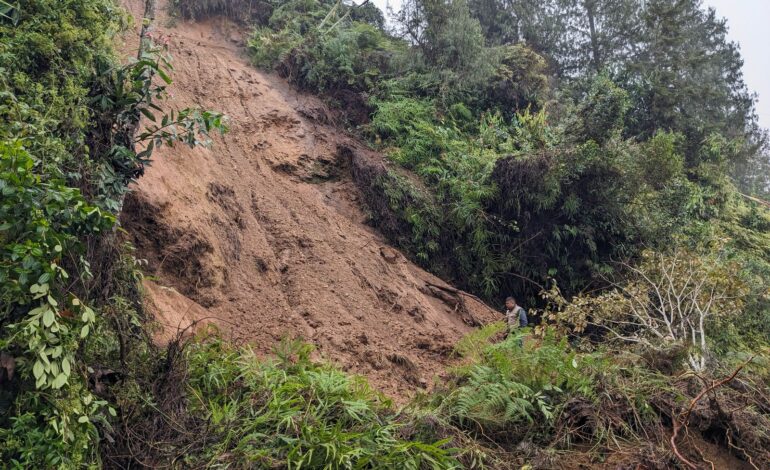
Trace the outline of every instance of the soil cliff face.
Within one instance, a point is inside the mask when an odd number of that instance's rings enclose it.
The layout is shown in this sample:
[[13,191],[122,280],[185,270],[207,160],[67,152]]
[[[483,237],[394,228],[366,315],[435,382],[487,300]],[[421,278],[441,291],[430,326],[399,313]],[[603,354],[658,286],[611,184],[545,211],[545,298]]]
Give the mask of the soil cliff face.
[[[353,175],[375,175],[387,169],[383,158],[341,132],[320,100],[294,91],[282,79],[256,70],[247,62],[238,30],[222,20],[194,23],[165,20],[165,2],[159,2],[155,33],[167,37],[175,68],[170,107],[181,108],[197,105],[228,114],[231,131],[209,149],[163,148],[127,199],[121,221],[137,246],[137,257],[149,260],[147,270],[157,281],[146,283],[149,300],[168,333],[196,319],[208,318],[236,341],[252,343],[259,352],[267,352],[284,336],[302,337],[316,345],[320,355],[366,377],[385,393],[403,398],[419,387],[428,387],[448,364],[452,345],[475,325],[493,320],[498,316],[485,305],[450,288],[440,280],[411,263],[369,226],[360,188],[368,183]],[[143,9],[139,1],[128,5],[138,20]],[[130,41],[125,48],[127,56],[135,50]]]

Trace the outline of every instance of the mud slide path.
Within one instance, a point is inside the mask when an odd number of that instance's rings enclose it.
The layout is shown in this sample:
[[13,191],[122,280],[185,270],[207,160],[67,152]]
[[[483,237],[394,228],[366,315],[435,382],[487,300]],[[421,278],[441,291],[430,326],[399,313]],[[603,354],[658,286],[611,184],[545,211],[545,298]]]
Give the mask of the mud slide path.
[[[315,344],[320,355],[353,372],[367,376],[371,382],[388,395],[404,399],[417,388],[429,387],[449,362],[452,345],[471,329],[471,319],[484,322],[496,317],[485,305],[465,297],[464,306],[457,297],[428,284],[446,285],[410,262],[367,225],[359,191],[350,176],[351,159],[366,157],[382,167],[382,160],[325,122],[326,108],[316,98],[295,92],[281,78],[258,71],[248,63],[238,30],[222,19],[199,23],[168,20],[163,0],[158,6],[155,34],[167,37],[174,66],[171,107],[199,106],[228,114],[231,131],[209,149],[165,148],[157,152],[153,162],[127,199],[122,220],[137,248],[137,257],[149,260],[147,270],[156,280],[146,283],[149,300],[168,333],[194,320],[210,316],[225,334],[237,341],[252,343],[259,352],[266,353],[284,336],[301,337]],[[140,24],[142,2],[132,0],[127,5]],[[136,38],[130,38],[125,46],[126,55],[134,53]]]

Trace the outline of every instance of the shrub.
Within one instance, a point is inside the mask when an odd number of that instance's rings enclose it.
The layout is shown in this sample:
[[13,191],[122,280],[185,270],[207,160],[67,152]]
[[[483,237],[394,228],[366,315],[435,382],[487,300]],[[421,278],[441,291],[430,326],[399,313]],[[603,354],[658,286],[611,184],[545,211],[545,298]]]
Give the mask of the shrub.
[[86,240],[109,231],[115,217],[92,204],[82,192],[72,186],[88,187],[89,145],[93,131],[89,95],[97,68],[112,61],[111,38],[124,24],[122,13],[108,0],[76,0],[58,1],[34,0],[16,10],[14,22],[0,17],[0,152],[0,348],[5,379],[0,394],[0,459],[7,465],[28,468],[87,466],[96,460],[97,423],[106,423],[107,412],[115,412],[87,389],[87,367],[76,354],[90,336],[98,320],[91,297],[78,288],[89,280],[90,270],[84,258]]
[[[501,440],[511,442],[522,439],[529,431],[546,432],[554,423],[556,408],[566,401],[566,394],[577,392],[589,397],[593,395],[590,378],[578,370],[577,357],[566,344],[566,339],[556,343],[549,337],[544,343],[536,345],[529,340],[522,346],[526,332],[519,332],[496,344],[487,343],[488,334],[505,328],[501,325],[467,337],[456,348],[472,360],[469,364],[458,369],[458,386],[442,399],[439,410],[449,418],[464,426],[484,434],[497,436]],[[519,432],[504,437],[499,433],[508,432],[519,427]],[[475,345],[480,343],[481,351]]]
[[273,9],[273,2],[265,0],[172,0],[171,4],[173,9],[179,12],[182,17],[199,20],[205,18],[217,15],[221,15],[235,20],[244,22],[252,20],[259,22],[266,22],[270,15]]
[[502,46],[494,52],[499,55],[499,63],[483,93],[482,103],[489,108],[498,110],[508,117],[512,117],[518,112],[522,112],[530,105],[542,106],[545,102],[549,87],[545,59],[523,44]]
[[603,144],[614,134],[619,134],[623,128],[624,119],[630,105],[627,92],[613,83],[610,79],[604,76],[598,76],[592,81],[587,94],[578,105],[570,130],[579,141],[592,140],[599,144]]
[[724,249],[705,255],[675,246],[670,251],[662,253],[648,251],[642,252],[640,264],[633,266],[621,262],[622,280],[607,279],[612,289],[597,296],[579,296],[568,303],[556,295],[549,295],[563,310],[553,316],[571,325],[578,332],[584,331],[589,324],[593,323],[601,326],[609,336],[608,340],[618,340],[624,343],[636,343],[653,350],[663,350],[678,342],[686,345],[688,366],[699,373],[713,363],[709,350],[711,341],[706,337],[710,327],[718,318],[735,319],[742,309],[749,292],[738,263],[728,259]]
[[[140,60],[121,68],[111,53],[112,38],[122,25],[123,14],[108,0],[69,0],[62,2],[39,0],[26,2],[11,25],[0,17],[0,86],[0,210],[0,379],[10,383],[1,391],[0,428],[0,459],[13,466],[37,468],[90,466],[96,462],[99,431],[109,430],[108,414],[115,415],[115,410],[90,392],[88,376],[95,373],[83,355],[91,346],[95,329],[103,326],[102,311],[125,312],[106,295],[132,289],[114,285],[121,282],[112,263],[123,253],[114,237],[113,224],[129,182],[139,175],[156,147],[182,141],[192,146],[203,143],[211,130],[224,130],[221,114],[188,109],[156,117],[151,110],[158,111],[157,100],[163,97],[169,63],[156,47],[145,48]],[[149,121],[141,133],[133,135],[141,115]],[[134,145],[144,140],[146,148],[137,154]],[[136,277],[127,280],[135,290]],[[153,82],[156,73],[163,85]]]
[[375,179],[371,187],[379,196],[385,195],[383,202],[388,207],[387,212],[382,208],[372,214],[372,223],[392,238],[397,246],[408,250],[416,255],[417,259],[426,264],[440,247],[436,239],[440,233],[441,216],[435,204],[425,192],[420,190],[408,179],[393,172],[389,172]]
[[389,73],[390,57],[398,51],[396,43],[376,27],[363,22],[351,21],[351,13],[359,10],[340,4],[327,4],[296,1],[284,4],[277,8],[269,20],[270,28],[256,28],[249,43],[254,62],[258,66],[276,70],[291,81],[304,88],[328,93],[337,90],[349,90],[355,92],[366,92]]
[[680,394],[669,384],[666,376],[640,366],[633,357],[599,351],[581,354],[568,344],[566,337],[559,338],[551,328],[543,336],[533,337],[529,330],[519,331],[500,342],[491,341],[506,327],[501,321],[470,334],[457,345],[456,350],[465,358],[464,365],[455,368],[453,380],[434,396],[432,402],[436,415],[456,425],[479,441],[488,440],[507,449],[517,449],[520,442],[534,442],[548,447],[569,446],[576,441],[590,442],[597,447],[611,444],[614,438],[620,436],[632,439],[643,439],[647,431],[659,423],[660,417],[651,404]]
[[637,163],[639,167],[639,174],[643,177],[645,182],[657,190],[660,190],[672,183],[674,179],[684,176],[684,159],[679,150],[682,140],[681,135],[665,132],[659,132],[643,145],[643,150]]
[[189,364],[189,412],[210,424],[208,431],[218,437],[203,449],[201,455],[188,455],[185,460],[187,465],[227,464],[237,466],[274,466],[322,468],[453,468],[459,465],[452,455],[455,451],[446,447],[446,441],[405,440],[399,437],[401,425],[391,410],[389,402],[372,391],[363,379],[347,376],[331,366],[314,363],[310,360],[311,346],[297,342],[285,341],[277,348],[273,359],[258,360],[249,349],[233,350],[217,339],[191,345],[187,353]]
[[256,28],[249,39],[249,48],[251,52],[251,57],[253,62],[256,66],[269,69],[273,69],[279,64],[287,60],[290,53],[302,43],[302,37],[290,30],[283,30],[276,32],[269,28]]

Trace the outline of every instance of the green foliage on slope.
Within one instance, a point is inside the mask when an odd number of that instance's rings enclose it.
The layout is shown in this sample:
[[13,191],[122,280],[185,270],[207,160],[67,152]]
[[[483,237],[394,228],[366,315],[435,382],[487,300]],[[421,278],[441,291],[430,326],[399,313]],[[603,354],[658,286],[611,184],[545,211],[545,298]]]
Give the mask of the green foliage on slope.
[[[591,353],[583,356],[566,344],[549,342],[521,350],[513,339],[489,347],[433,402],[444,423],[496,442],[536,440],[541,446],[569,440],[562,432],[572,418],[591,430],[588,442],[609,442],[619,436],[636,440],[665,424],[667,411],[690,392],[671,388],[667,374],[683,366],[712,373],[734,367],[751,352],[768,347],[767,203],[743,192],[763,195],[768,191],[766,134],[757,126],[753,100],[742,79],[738,49],[725,38],[725,23],[697,0],[508,2],[408,0],[403,3],[388,31],[390,50],[365,82],[348,69],[349,91],[368,103],[360,113],[345,105],[350,124],[398,166],[373,183],[388,199],[372,205],[372,223],[420,263],[458,285],[495,300],[513,293],[528,305],[544,306],[537,332],[565,331]],[[303,27],[294,29],[274,61],[258,60],[270,47],[253,40],[251,50],[259,66],[273,68],[301,86],[333,98],[340,93],[301,78],[279,64],[303,64],[291,70],[312,70],[331,61],[313,54],[328,37],[351,34],[357,27],[341,3],[302,4]],[[674,306],[651,293],[657,289],[693,308],[679,316],[695,323],[668,333],[658,329]],[[596,343],[634,348],[640,355],[669,356],[662,370],[642,365],[615,351],[605,351]],[[271,21],[259,25],[256,35],[286,34]],[[730,435],[743,425],[736,416],[716,426]],[[589,365],[576,372],[567,363],[578,356]],[[553,371],[544,383],[533,383],[540,370]],[[672,271],[671,290],[656,283]],[[339,58],[367,53],[348,48]],[[649,465],[672,465],[665,458]],[[603,409],[612,411],[606,421],[600,415]],[[296,6],[285,2],[282,15]],[[751,454],[766,459],[757,446]],[[725,400],[741,400],[725,391]]]
[[[499,341],[500,325],[492,325],[466,338],[456,349],[465,362],[430,395],[397,412],[361,380],[310,360],[308,346],[286,342],[272,359],[258,361],[248,348],[238,350],[210,337],[161,351],[149,341],[137,285],[142,273],[113,226],[128,184],[140,175],[154,148],[179,142],[193,146],[206,143],[210,132],[225,129],[221,114],[193,109],[163,115],[159,103],[171,81],[165,52],[149,43],[139,59],[123,66],[114,59],[110,42],[128,21],[110,0],[36,0],[0,5],[0,460],[9,467],[30,468],[159,465],[342,468],[443,468],[515,465],[556,466],[557,455],[580,443],[601,459],[623,440],[640,448],[636,462],[667,467],[677,463],[668,450],[669,427],[706,383],[725,376],[757,352],[739,379],[710,393],[692,412],[702,428],[742,449],[738,456],[769,466],[767,346],[770,333],[770,216],[760,200],[737,192],[731,171],[756,164],[749,177],[760,195],[765,182],[755,171],[763,162],[734,47],[724,41],[724,25],[692,1],[653,1],[644,13],[623,2],[559,2],[567,18],[612,18],[597,24],[635,24],[639,29],[598,30],[580,22],[568,33],[541,11],[554,3],[510,2],[514,16],[499,10],[493,2],[411,1],[398,14],[399,39],[385,32],[380,12],[337,2],[262,2],[239,19],[259,22],[249,46],[256,64],[275,69],[299,86],[321,92],[353,111],[350,121],[398,166],[373,183],[398,220],[372,218],[392,228],[387,234],[423,264],[491,298],[513,292],[544,295],[534,339],[525,330]],[[697,332],[704,344],[658,330],[657,314],[693,280],[704,289],[678,303],[708,314]],[[183,15],[233,14],[233,2],[179,0]],[[621,41],[640,30],[641,57],[628,57]],[[563,42],[576,32],[589,32],[578,55]],[[653,296],[654,287],[674,274],[672,297]],[[694,353],[710,357],[695,368]],[[705,62],[695,59],[702,51],[714,52]],[[667,75],[675,64],[687,73]],[[135,133],[140,115],[147,125]]]
[[[124,339],[114,329],[138,306],[137,281],[128,246],[122,245],[114,224],[129,183],[139,175],[156,147],[181,142],[194,146],[205,142],[210,131],[224,130],[221,114],[189,109],[155,118],[167,83],[169,66],[163,51],[148,42],[139,60],[121,66],[113,55],[112,40],[127,24],[125,13],[109,0],[95,0],[55,2],[42,0],[20,3],[11,15],[0,17],[0,211],[0,381],[4,382],[0,394],[0,461],[18,468],[72,468],[97,464],[99,433],[111,431],[109,421],[117,412],[92,389],[96,363],[110,360],[108,352]],[[141,132],[135,132],[140,114],[146,116],[148,124]],[[140,153],[134,149],[137,143],[148,144]],[[163,85],[152,82],[156,73]]]
[[[257,27],[249,47],[258,66],[274,69],[300,86],[324,93],[343,104],[352,123],[393,161],[420,176],[430,194],[418,211],[406,209],[399,196],[390,205],[409,229],[391,238],[425,266],[493,299],[514,291],[532,299],[552,277],[568,294],[601,284],[600,276],[612,268],[612,260],[636,256],[642,246],[655,246],[679,232],[702,239],[701,223],[725,218],[725,205],[737,193],[729,173],[762,153],[751,101],[735,65],[740,59],[723,34],[723,23],[693,1],[655,2],[644,8],[636,2],[619,2],[614,9],[608,2],[543,2],[542,6],[513,1],[509,11],[494,2],[413,0],[403,3],[389,33],[353,19],[354,6],[341,2],[278,2],[272,16]],[[713,94],[733,113],[717,112],[689,95],[672,77],[655,73],[655,84],[638,75],[661,69],[681,50],[709,52],[708,66],[688,56],[678,66],[695,75],[712,73]],[[588,39],[590,55],[585,58],[567,43],[581,33]],[[411,181],[391,179],[389,194],[409,194]],[[672,27],[670,43],[661,35],[662,22],[685,18],[687,23]],[[661,96],[661,87],[675,90],[667,107],[653,103]],[[671,121],[664,113],[685,107],[691,110]],[[698,24],[714,32],[712,42],[695,30]],[[624,50],[638,40],[642,50],[636,56]],[[596,18],[592,28],[585,20],[586,8]],[[619,24],[634,25],[633,32],[615,28]],[[688,87],[698,87],[688,78]]]
[[414,435],[409,440],[402,438],[404,425],[390,409],[389,402],[372,391],[363,379],[349,376],[332,367],[311,362],[309,356],[312,348],[306,344],[284,341],[276,350],[275,359],[260,361],[247,349],[239,351],[230,349],[218,340],[192,346],[188,351],[190,413],[211,423],[207,430],[217,437],[200,455],[187,459],[186,463],[193,466],[224,461],[237,467],[253,465],[264,467],[286,466],[290,468],[451,468],[459,465],[452,455],[455,451],[439,440],[422,442]]

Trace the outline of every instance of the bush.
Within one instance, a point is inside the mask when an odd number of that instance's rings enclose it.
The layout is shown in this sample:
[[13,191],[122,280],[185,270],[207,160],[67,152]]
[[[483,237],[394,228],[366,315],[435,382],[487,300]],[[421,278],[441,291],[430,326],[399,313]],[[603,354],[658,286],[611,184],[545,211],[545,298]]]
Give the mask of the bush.
[[399,49],[396,42],[383,33],[381,29],[364,22],[351,21],[351,12],[361,13],[357,9],[338,4],[311,3],[300,1],[285,3],[277,8],[269,20],[269,27],[256,28],[249,43],[254,63],[258,66],[276,70],[290,81],[304,88],[327,93],[337,90],[349,90],[355,92],[366,92],[389,73],[390,59]]
[[273,2],[266,0],[172,0],[171,4],[173,9],[179,12],[182,17],[198,20],[217,15],[221,15],[238,21],[245,22],[252,20],[262,23],[267,21],[273,9]]
[[302,43],[302,37],[289,30],[284,30],[276,32],[269,28],[264,27],[262,28],[256,28],[249,39],[249,46],[253,63],[257,66],[263,68],[272,69],[282,62],[287,61],[290,53]]
[[623,274],[622,282],[608,279],[612,289],[597,296],[577,296],[558,316],[575,326],[578,332],[582,332],[589,323],[594,322],[604,328],[608,334],[608,341],[618,340],[624,343],[637,343],[654,350],[664,349],[680,341],[688,353],[688,366],[698,372],[702,372],[710,361],[710,341],[707,337],[707,330],[717,318],[735,318],[742,309],[749,290],[741,274],[740,265],[727,259],[724,250],[704,255],[674,246],[666,253],[643,252],[638,267],[620,263]]
[[[0,17],[0,86],[0,274],[0,380],[4,381],[0,399],[0,459],[13,466],[37,468],[90,466],[97,462],[99,432],[108,431],[110,416],[116,411],[89,389],[100,389],[94,369],[83,354],[94,349],[94,330],[105,327],[104,312],[113,312],[115,322],[126,321],[120,293],[137,290],[133,267],[119,264],[123,252],[112,228],[129,182],[139,175],[156,147],[182,141],[192,146],[204,143],[210,130],[224,130],[221,114],[188,109],[156,117],[149,109],[160,110],[157,102],[169,82],[167,61],[160,50],[146,43],[141,59],[122,68],[115,62],[111,47],[114,34],[125,24],[123,13],[109,0],[69,0],[62,2],[39,0],[26,2],[16,18]],[[149,120],[139,135],[133,135],[141,114]],[[126,329],[109,338],[124,347]],[[146,148],[137,154],[135,142],[147,142]],[[163,85],[153,82],[156,73]]]
[[679,394],[667,381],[666,376],[646,369],[627,357],[603,352],[579,353],[568,344],[566,337],[558,338],[551,329],[541,337],[533,337],[529,330],[519,331],[500,342],[491,342],[506,326],[501,322],[470,334],[457,345],[456,349],[465,359],[465,364],[455,369],[452,381],[434,396],[432,403],[438,416],[453,423],[478,440],[488,440],[507,449],[518,449],[521,442],[531,442],[548,447],[569,446],[578,441],[591,443],[597,447],[610,444],[615,437],[643,439],[647,430],[655,427],[661,418],[650,404]]
[[522,112],[529,106],[534,105],[540,108],[545,102],[549,90],[545,59],[523,44],[503,46],[494,51],[499,57],[499,63],[483,93],[482,103],[485,107],[498,110],[508,117],[512,117],[518,112]]
[[[162,442],[141,442],[147,453],[143,458],[163,462],[167,458],[185,466],[281,467],[292,468],[455,468],[460,466],[453,456],[457,450],[448,447],[447,442],[428,435],[423,436],[407,431],[402,417],[391,410],[390,402],[370,389],[364,379],[347,375],[329,365],[312,362],[310,358],[312,347],[301,342],[285,340],[276,348],[274,358],[258,359],[250,348],[235,349],[215,337],[199,338],[185,347],[184,359],[174,366],[185,380],[169,389],[175,396],[156,396],[157,403],[170,403],[169,415],[155,416],[154,410],[148,414],[133,413],[140,420],[125,423],[139,432],[149,431],[151,436],[164,436]],[[194,436],[177,429],[181,425],[196,432]],[[407,432],[412,438],[402,438]]]
[[573,122],[570,131],[574,134],[578,141],[592,140],[601,145],[608,141],[613,134],[619,134],[623,128],[625,116],[630,104],[627,92],[613,83],[608,77],[599,76],[591,82],[590,88],[587,94],[577,107]]
[[99,321],[92,298],[79,287],[89,281],[90,269],[84,258],[86,240],[109,232],[115,217],[87,201],[88,195],[73,187],[89,188],[90,145],[95,135],[89,96],[98,68],[113,63],[111,36],[125,25],[123,13],[107,0],[26,1],[18,10],[15,24],[0,16],[0,144],[0,350],[4,360],[0,374],[7,380],[0,393],[0,459],[7,465],[28,468],[87,466],[96,460],[97,423],[106,423],[107,412],[115,412],[102,400],[97,400],[86,385],[87,370],[77,354]]
[[435,204],[425,192],[420,190],[408,179],[393,172],[389,172],[373,180],[372,189],[379,197],[387,208],[380,208],[372,214],[372,223],[390,237],[397,246],[415,254],[418,260],[423,263],[427,263],[439,248],[437,239],[441,232],[440,227],[442,217]]
[[644,145],[642,154],[638,162],[639,168],[638,172],[643,177],[645,182],[655,189],[660,190],[669,185],[675,178],[681,178],[684,174],[684,160],[682,154],[678,151],[681,147],[682,137],[676,133],[658,132],[648,141]]

